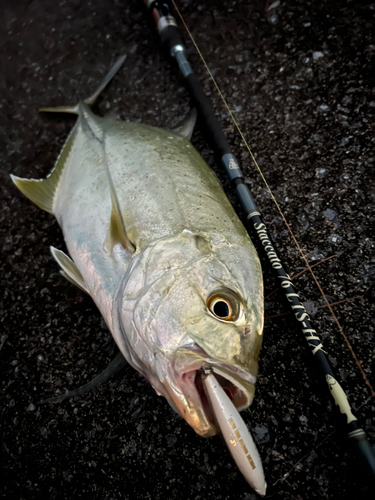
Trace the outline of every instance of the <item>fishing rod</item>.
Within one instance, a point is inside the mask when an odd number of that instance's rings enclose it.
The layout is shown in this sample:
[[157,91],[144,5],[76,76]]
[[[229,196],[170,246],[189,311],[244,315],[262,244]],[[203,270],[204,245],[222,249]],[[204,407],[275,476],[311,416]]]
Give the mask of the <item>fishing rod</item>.
[[201,119],[204,123],[207,136],[225,171],[229,180],[234,187],[245,213],[246,217],[262,247],[272,268],[278,284],[284,292],[286,298],[316,361],[325,378],[330,394],[346,422],[345,427],[350,446],[356,459],[370,481],[375,484],[375,454],[367,438],[365,431],[361,428],[357,419],[353,414],[346,394],[337,380],[333,372],[316,331],[311,324],[310,318],[299,298],[298,294],[277,253],[253,198],[246,184],[238,162],[232,151],[217,119],[210,101],[193,71],[187,59],[184,44],[170,6],[166,1],[143,0],[156,25],[162,42],[171,57],[175,60],[184,79],[185,84]]

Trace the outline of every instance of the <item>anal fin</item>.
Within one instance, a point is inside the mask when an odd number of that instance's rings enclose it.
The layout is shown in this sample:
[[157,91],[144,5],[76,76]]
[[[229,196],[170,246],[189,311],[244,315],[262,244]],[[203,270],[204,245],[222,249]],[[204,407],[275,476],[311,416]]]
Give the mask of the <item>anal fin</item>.
[[81,274],[73,260],[63,252],[52,246],[51,245],[50,249],[53,256],[61,268],[61,274],[69,281],[74,284],[78,287],[85,292],[89,294],[87,287]]

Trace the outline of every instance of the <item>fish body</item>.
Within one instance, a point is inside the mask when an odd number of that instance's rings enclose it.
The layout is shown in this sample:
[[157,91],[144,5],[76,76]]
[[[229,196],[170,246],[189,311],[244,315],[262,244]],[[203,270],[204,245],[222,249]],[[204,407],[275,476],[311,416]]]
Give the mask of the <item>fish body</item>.
[[218,180],[187,138],[175,133],[136,123],[119,122],[94,115],[86,101],[73,108],[79,117],[51,174],[43,181],[12,178],[22,192],[38,205],[54,214],[62,230],[70,257],[54,249],[53,254],[62,267],[64,275],[89,293],[97,305],[125,359],[149,381],[159,395],[163,395],[177,412],[202,436],[214,435],[217,431],[212,412],[203,391],[199,371],[205,364],[212,366],[216,376],[231,395],[232,401],[239,410],[247,407],[253,400],[263,328],[263,298],[262,275],[258,256],[245,229],[235,213]]

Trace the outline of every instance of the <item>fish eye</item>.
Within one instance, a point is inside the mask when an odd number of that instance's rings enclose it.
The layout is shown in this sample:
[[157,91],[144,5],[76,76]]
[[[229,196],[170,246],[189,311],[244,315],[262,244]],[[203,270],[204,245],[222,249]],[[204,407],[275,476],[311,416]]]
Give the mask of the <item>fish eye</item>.
[[210,312],[217,318],[224,321],[235,321],[238,317],[240,307],[239,300],[236,294],[232,292],[228,291],[216,291],[208,298],[207,302],[207,306]]
[[231,309],[229,305],[226,301],[218,299],[213,305],[212,308],[213,313],[217,316],[224,319],[230,316],[231,314]]

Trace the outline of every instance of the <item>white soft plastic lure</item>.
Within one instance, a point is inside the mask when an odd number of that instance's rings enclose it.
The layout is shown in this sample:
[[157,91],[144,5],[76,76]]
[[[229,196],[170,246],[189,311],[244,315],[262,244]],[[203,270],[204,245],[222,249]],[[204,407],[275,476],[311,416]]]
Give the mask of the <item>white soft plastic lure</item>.
[[62,229],[70,257],[60,250],[52,249],[52,254],[61,267],[63,275],[90,295],[100,310],[124,358],[150,382],[158,394],[164,396],[175,410],[202,436],[211,436],[217,433],[214,415],[203,389],[200,368],[210,364],[218,379],[229,388],[233,405],[239,410],[249,407],[253,399],[263,327],[263,297],[262,274],[258,256],[247,233],[232,207],[215,175],[189,142],[195,120],[191,120],[177,131],[171,132],[136,123],[118,122],[93,115],[90,106],[124,61],[122,57],[112,69],[94,95],[75,106],[43,109],[47,111],[76,113],[78,119],[63,148],[52,172],[43,180],[12,178],[17,187],[38,206],[55,215]]
[[241,472],[247,481],[258,494],[264,496],[266,492],[266,484],[260,456],[252,437],[239,413],[231,401],[214,375],[212,369],[204,367],[202,379],[205,392],[210,403],[218,426],[232,456]]

